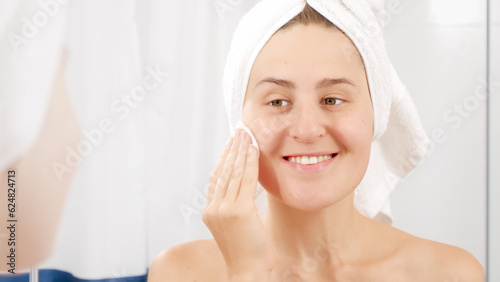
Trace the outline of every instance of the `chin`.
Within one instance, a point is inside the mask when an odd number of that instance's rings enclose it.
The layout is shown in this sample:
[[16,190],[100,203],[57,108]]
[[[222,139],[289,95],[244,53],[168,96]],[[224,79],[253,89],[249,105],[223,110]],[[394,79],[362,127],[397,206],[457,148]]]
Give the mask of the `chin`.
[[[319,183],[315,184],[309,182],[309,183],[302,185],[298,183],[284,183],[281,185],[274,185],[270,187],[277,187],[279,188],[273,191],[266,188],[267,191],[275,198],[283,204],[294,209],[309,212],[315,212],[333,205],[345,199],[352,191],[346,190],[348,189],[337,188],[330,183],[329,185]],[[267,186],[262,183],[265,188]]]
[[281,199],[282,203],[287,206],[296,210],[298,210],[306,212],[316,212],[332,205],[332,203],[330,202],[326,202],[322,199],[319,199],[319,201],[306,201],[299,199]]

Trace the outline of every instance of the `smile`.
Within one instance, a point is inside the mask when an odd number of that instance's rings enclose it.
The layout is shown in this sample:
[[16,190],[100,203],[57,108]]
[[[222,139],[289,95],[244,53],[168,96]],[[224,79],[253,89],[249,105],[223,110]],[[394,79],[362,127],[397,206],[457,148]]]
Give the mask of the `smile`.
[[325,155],[313,156],[298,156],[284,157],[284,159],[290,162],[295,163],[306,165],[311,165],[319,163],[328,160],[332,158],[336,155],[336,153],[334,154]]
[[338,153],[328,154],[322,153],[317,154],[299,155],[291,156],[287,156],[283,157],[282,161],[289,167],[296,171],[303,173],[313,173],[320,172],[327,168],[331,162],[332,163],[335,160]]

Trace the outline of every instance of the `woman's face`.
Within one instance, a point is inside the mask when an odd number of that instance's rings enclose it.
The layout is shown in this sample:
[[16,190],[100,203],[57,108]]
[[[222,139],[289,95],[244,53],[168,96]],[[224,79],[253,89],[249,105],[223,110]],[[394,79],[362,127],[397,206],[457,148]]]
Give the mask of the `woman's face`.
[[253,132],[260,147],[259,172],[259,180],[268,192],[287,205],[298,209],[313,211],[333,204],[344,198],[356,188],[364,176],[368,164],[373,130],[373,114],[368,85],[362,60],[352,42],[339,30],[313,24],[307,25],[298,24],[280,31],[273,35],[258,55],[251,72],[243,109],[242,120]]

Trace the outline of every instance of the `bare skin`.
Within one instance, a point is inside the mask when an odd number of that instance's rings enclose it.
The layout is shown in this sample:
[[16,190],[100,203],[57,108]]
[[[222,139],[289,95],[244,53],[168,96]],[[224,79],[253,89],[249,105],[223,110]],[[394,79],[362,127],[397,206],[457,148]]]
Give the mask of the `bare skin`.
[[[336,264],[329,259],[325,260],[321,257],[296,259],[281,263],[275,275],[282,278],[270,281],[382,281],[386,282],[417,281],[441,282],[484,281],[483,268],[471,254],[464,250],[453,246],[419,238],[386,225],[368,219],[378,234],[370,239],[366,244],[372,246],[365,254],[366,258],[372,258],[364,262]],[[163,281],[231,281],[226,274],[228,270],[223,256],[214,239],[192,241],[171,247],[158,255],[150,267],[148,282]],[[295,274],[288,275],[289,271],[295,271]],[[318,255],[323,255],[322,251],[318,251]],[[311,261],[316,261],[316,268]],[[383,235],[384,238],[376,238]]]
[[[228,144],[211,176],[208,199],[202,218],[215,239],[194,241],[169,248],[158,256],[151,266],[148,281],[407,281],[483,281],[483,268],[472,255],[459,248],[415,237],[388,225],[365,217],[358,212],[353,205],[354,191],[363,177],[368,164],[373,133],[373,112],[365,70],[359,55],[346,54],[344,46],[353,45],[345,35],[337,29],[314,25],[297,25],[277,32],[260,52],[251,70],[242,116],[244,122],[253,132],[260,147],[259,159],[247,133],[238,131]],[[257,179],[268,191],[268,211],[262,219],[258,217],[254,201]],[[314,156],[315,165],[297,164],[295,159],[302,156]]]

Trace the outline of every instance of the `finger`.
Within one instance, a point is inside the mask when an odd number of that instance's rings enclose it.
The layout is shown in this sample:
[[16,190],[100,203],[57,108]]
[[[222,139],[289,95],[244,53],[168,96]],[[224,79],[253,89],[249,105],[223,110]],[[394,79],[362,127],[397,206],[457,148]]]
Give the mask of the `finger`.
[[229,180],[233,171],[235,161],[237,157],[240,142],[239,137],[241,130],[237,130],[236,134],[234,138],[233,142],[227,157],[225,160],[222,170],[216,182],[214,194],[212,201],[221,202],[225,196]]
[[237,201],[245,201],[249,200],[253,201],[256,193],[258,180],[259,168],[258,156],[256,146],[250,145],[248,149],[248,153],[246,161],[245,169],[243,177],[241,183],[241,189],[238,196]]
[[243,131],[241,131],[239,139],[240,145],[238,149],[238,154],[234,166],[226,193],[225,199],[232,201],[235,201],[240,191],[241,183],[245,169],[247,154],[251,139],[247,133]]
[[231,136],[227,143],[223,152],[220,156],[218,160],[217,164],[210,176],[208,189],[207,194],[207,199],[205,207],[209,205],[213,198],[214,193],[217,181],[223,168],[226,159],[228,155],[233,142],[234,142],[234,138],[232,137]]

